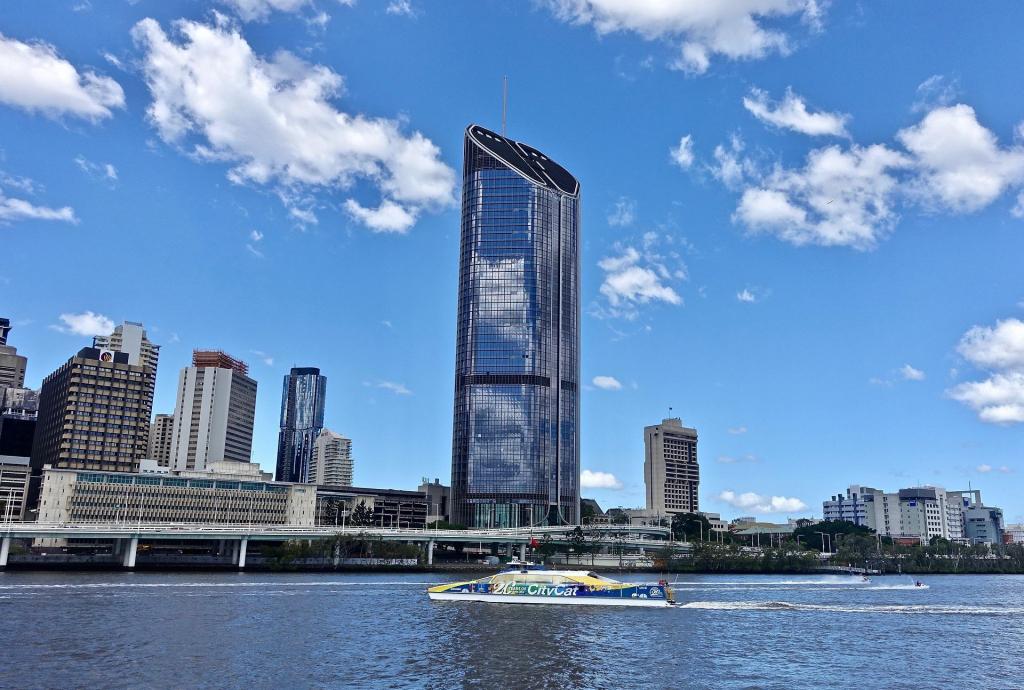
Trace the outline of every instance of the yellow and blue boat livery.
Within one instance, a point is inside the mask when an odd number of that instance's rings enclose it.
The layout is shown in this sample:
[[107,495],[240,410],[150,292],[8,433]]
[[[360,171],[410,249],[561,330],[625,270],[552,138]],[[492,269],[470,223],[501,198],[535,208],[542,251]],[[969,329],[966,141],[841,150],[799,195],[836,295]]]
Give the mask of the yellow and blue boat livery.
[[672,590],[664,580],[655,585],[619,582],[586,570],[546,570],[533,566],[514,565],[507,569],[485,578],[430,587],[427,591],[430,600],[475,601],[502,603],[632,606],[647,607],[668,607],[674,604]]

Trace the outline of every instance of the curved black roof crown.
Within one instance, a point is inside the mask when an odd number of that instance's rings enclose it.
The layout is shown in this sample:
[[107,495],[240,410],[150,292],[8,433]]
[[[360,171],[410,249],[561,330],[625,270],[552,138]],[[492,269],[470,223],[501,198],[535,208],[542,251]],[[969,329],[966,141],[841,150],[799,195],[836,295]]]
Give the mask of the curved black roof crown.
[[489,153],[532,182],[572,196],[578,195],[579,184],[575,177],[557,163],[547,157],[540,151],[524,143],[510,139],[478,125],[470,125],[466,131],[467,137]]

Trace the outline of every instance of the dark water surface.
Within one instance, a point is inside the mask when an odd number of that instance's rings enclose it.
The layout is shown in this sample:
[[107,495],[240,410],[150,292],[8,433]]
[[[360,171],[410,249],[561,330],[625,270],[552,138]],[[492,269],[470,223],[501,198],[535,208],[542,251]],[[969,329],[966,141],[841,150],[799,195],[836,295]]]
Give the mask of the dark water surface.
[[302,688],[306,687],[665,688],[999,688],[1024,686],[1024,576],[936,576],[926,578],[928,589],[914,589],[910,577],[883,577],[866,584],[855,578],[812,576],[680,576],[675,586],[684,607],[668,610],[430,602],[423,591],[428,584],[456,578],[440,575],[49,573],[0,573],[0,618],[3,622],[0,686],[22,688],[191,687]]

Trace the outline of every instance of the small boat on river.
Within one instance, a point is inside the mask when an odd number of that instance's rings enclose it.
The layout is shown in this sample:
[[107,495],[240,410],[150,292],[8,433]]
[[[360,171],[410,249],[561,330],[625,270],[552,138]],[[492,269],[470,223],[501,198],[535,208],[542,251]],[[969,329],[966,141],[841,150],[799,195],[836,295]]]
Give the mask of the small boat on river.
[[430,600],[469,601],[526,604],[607,605],[613,606],[668,607],[673,605],[673,593],[666,581],[655,584],[641,584],[616,581],[586,570],[547,570],[531,564],[513,563],[506,569],[496,574],[475,580],[432,586],[427,590]]

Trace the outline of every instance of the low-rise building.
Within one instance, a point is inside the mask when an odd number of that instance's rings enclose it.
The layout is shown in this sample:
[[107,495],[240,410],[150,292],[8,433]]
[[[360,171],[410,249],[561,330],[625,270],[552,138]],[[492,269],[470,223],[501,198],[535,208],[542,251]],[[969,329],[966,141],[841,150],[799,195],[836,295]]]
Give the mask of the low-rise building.
[[361,502],[372,512],[372,526],[419,529],[426,528],[428,512],[428,500],[424,492],[360,487],[317,487],[317,498],[316,519],[318,524],[344,524]]
[[423,477],[420,485],[417,490],[425,495],[428,505],[428,522],[439,520],[449,521],[451,488],[440,483],[439,478],[435,478],[431,483],[427,477]]
[[28,456],[12,456],[0,454],[0,521],[5,522],[24,520],[26,512],[26,499],[31,471]]
[[[275,483],[263,480],[257,466],[256,474],[220,473],[214,472],[173,475],[155,475],[44,468],[38,521],[46,523],[108,523],[112,522],[313,525],[315,516],[316,490],[315,485]],[[235,466],[249,464],[230,462],[224,464]]]

